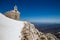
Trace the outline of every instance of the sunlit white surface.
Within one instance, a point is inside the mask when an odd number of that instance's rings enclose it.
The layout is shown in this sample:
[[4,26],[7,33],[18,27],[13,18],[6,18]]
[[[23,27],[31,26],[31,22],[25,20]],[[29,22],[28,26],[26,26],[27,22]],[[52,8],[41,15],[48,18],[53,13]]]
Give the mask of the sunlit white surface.
[[20,36],[21,38],[21,31],[24,26],[24,22],[22,21],[17,21],[9,18],[0,13],[0,40],[22,40],[18,37]]

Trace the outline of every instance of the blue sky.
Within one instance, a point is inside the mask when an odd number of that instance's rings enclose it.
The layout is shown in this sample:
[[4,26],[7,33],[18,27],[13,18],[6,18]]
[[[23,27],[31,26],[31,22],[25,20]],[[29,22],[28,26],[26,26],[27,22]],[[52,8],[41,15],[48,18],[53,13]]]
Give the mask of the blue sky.
[[18,7],[19,12],[20,10],[21,16],[21,20],[25,20],[33,22],[43,22],[56,23],[60,23],[60,0],[0,0],[0,12],[4,13],[10,10],[13,10],[14,5],[17,5]]

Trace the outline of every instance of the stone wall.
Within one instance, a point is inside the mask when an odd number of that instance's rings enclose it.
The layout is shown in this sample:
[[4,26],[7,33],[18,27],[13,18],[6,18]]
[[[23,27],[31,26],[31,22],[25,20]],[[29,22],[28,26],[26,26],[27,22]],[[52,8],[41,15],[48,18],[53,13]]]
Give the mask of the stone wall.
[[6,16],[12,19],[19,20],[20,20],[20,14],[16,12],[8,12],[4,14],[6,15],[4,16]]

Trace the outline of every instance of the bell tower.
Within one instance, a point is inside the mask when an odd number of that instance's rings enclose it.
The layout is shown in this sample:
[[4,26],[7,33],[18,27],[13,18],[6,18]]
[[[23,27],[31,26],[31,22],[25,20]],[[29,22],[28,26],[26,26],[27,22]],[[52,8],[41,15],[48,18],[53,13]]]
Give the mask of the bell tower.
[[20,11],[19,13],[18,9],[16,5],[14,7],[15,15],[15,19],[18,20],[20,19]]
[[18,10],[16,4],[14,7],[14,11],[17,12]]

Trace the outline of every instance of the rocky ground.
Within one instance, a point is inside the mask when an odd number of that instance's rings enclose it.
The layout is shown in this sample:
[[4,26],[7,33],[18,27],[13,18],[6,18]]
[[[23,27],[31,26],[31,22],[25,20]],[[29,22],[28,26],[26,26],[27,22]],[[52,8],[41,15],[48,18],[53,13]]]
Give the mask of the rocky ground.
[[22,32],[22,39],[20,40],[60,40],[60,39],[59,39],[54,35],[50,33],[47,33],[45,34],[37,30],[34,25],[29,22],[25,22],[25,24],[24,29],[23,27],[21,34]]

